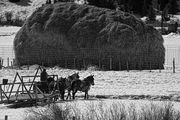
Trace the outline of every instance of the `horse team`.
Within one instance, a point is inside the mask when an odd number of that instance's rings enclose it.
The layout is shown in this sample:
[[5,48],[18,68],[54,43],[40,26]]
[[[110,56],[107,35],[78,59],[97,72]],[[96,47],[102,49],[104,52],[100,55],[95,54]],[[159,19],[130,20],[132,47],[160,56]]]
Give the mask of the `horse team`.
[[[85,92],[84,99],[88,99],[89,95],[88,96],[88,92],[90,89],[91,85],[94,85],[94,75],[91,75],[87,77],[82,80],[79,79],[79,73],[75,73],[71,75],[66,78],[61,77],[55,81],[53,77],[49,77],[49,79],[45,69],[43,69],[43,72],[41,74],[41,82],[37,82],[37,87],[44,93],[50,93],[52,95],[57,93],[59,94],[61,99],[64,100],[65,94],[65,90],[68,93],[66,99],[75,99],[75,95],[77,92],[78,91]],[[56,95],[55,100],[59,99],[58,98]],[[72,97],[71,95],[72,93]]]

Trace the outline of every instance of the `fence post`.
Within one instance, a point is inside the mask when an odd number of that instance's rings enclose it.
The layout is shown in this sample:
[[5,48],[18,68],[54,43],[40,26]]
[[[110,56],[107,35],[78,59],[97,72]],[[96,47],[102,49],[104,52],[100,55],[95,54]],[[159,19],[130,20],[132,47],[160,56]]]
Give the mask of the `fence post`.
[[[160,68],[160,65],[158,65],[159,66],[159,72],[161,73],[161,68]],[[159,64],[159,63],[158,63]]]
[[2,59],[1,64],[3,66],[4,59]]
[[74,66],[74,70],[76,67],[76,56],[73,61]]
[[36,103],[35,101],[35,107],[37,107],[38,96],[37,93],[37,83],[35,81],[35,99]]
[[13,65],[17,64],[16,63],[14,58],[13,61]]
[[9,67],[9,56],[7,59],[7,67]]
[[13,68],[13,62],[11,60],[11,68]]
[[2,85],[0,85],[0,91],[1,99],[1,103],[3,100],[3,96],[2,89]]
[[140,64],[139,62],[140,66],[138,67],[140,67],[140,71],[142,71],[142,61],[140,57]]
[[121,70],[121,63],[119,59],[119,70]]
[[86,68],[85,61],[84,57],[83,59],[83,64],[84,70]]
[[175,73],[175,58],[173,58],[173,73]]
[[151,67],[152,69],[151,65],[151,62],[149,62],[149,66],[150,70],[151,73]]
[[65,57],[65,68],[67,68],[67,59]]
[[[22,94],[24,94],[24,88],[22,84]],[[23,77],[22,78],[22,82],[24,82]]]
[[8,120],[8,116],[6,114],[5,116],[5,120]]
[[129,64],[127,60],[126,63],[127,70],[129,73]]
[[100,69],[101,67],[101,61],[99,57],[98,64],[100,65],[98,65]]
[[112,57],[110,57],[110,70],[112,70]]
[[2,59],[0,59],[0,68],[1,70],[3,65],[2,64]]

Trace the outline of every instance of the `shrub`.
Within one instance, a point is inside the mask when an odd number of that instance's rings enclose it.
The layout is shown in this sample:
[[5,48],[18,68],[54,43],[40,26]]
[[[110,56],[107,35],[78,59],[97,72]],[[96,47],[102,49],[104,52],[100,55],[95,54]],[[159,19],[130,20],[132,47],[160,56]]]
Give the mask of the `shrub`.
[[12,23],[12,18],[13,14],[12,11],[7,11],[9,12],[5,12],[5,17],[7,22],[10,24]]
[[27,111],[28,117],[24,119],[27,120],[69,120],[69,117],[71,113],[70,114],[70,110],[69,106],[65,106],[63,110],[63,107],[61,106],[59,106],[55,104],[52,104],[51,106],[44,109],[45,110],[41,109],[31,109]]
[[108,106],[102,102],[97,103],[89,102],[89,104],[85,103],[86,105],[84,109],[81,106],[81,109],[76,106],[76,104],[74,105],[67,105],[63,106],[62,104],[60,105],[54,104],[42,110],[42,108],[40,109],[32,109],[28,112],[29,116],[24,120],[179,120],[180,116],[180,113],[173,108],[173,104],[171,103],[167,103],[157,104],[153,103],[149,104],[145,104],[144,106],[137,106],[131,103],[130,105],[126,104],[123,104],[119,102],[117,103],[113,103],[109,106],[108,104]]

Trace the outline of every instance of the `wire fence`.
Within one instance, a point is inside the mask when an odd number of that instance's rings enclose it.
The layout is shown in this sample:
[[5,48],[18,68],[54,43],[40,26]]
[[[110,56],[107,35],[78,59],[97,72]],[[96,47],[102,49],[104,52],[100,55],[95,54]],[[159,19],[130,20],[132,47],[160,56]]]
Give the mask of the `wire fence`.
[[[89,62],[94,63],[98,66],[102,68],[107,68],[112,69],[114,63],[113,62],[113,58],[107,57],[105,58],[99,58],[102,59],[98,61],[96,60],[93,61],[93,59],[85,59],[67,58],[66,58],[65,62],[64,59],[56,61],[54,61],[62,65],[61,67],[68,68],[73,68],[71,67],[78,68],[82,68],[86,66],[87,67]],[[172,68],[174,63],[176,68],[180,68],[180,46],[165,46],[165,60],[164,67],[167,68]],[[15,62],[16,64],[14,51],[13,49],[13,46],[0,46],[0,54],[1,64],[5,67],[9,67],[14,65]],[[52,54],[54,51],[47,50],[50,52],[48,53],[42,53],[44,54],[49,54],[49,58],[45,58],[47,64],[47,61],[50,65],[52,61],[50,58],[54,58],[58,57],[54,54]],[[40,57],[36,57],[39,59],[42,59],[39,54],[41,53],[39,50],[34,50],[34,52],[30,53]],[[91,52],[88,52],[89,56],[96,57],[98,56],[92,56],[97,52],[94,48],[94,50],[91,50]],[[145,66],[149,67],[150,70],[151,64],[151,63],[147,61],[148,62],[143,64],[145,64]],[[25,59],[24,57],[24,61],[27,61],[35,58],[30,58],[26,57]],[[79,53],[84,55],[81,56],[88,56],[84,54],[88,53],[86,52],[84,53]],[[131,64],[129,63],[125,63],[126,65],[127,70],[128,68],[128,64]],[[118,66],[119,68],[123,66]],[[63,56],[64,58],[67,56]],[[42,60],[37,60],[40,61]],[[40,62],[39,64],[41,64]],[[119,64],[121,64],[120,62]],[[135,66],[137,66],[136,64]],[[117,64],[116,65],[117,67]]]

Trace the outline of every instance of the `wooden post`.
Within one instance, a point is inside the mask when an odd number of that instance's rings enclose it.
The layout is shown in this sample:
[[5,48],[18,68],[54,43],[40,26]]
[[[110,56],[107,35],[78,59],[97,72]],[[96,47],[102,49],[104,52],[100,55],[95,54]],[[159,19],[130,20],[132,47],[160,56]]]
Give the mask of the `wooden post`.
[[4,60],[2,58],[1,63],[2,67],[3,65]]
[[5,120],[8,120],[8,116],[6,114],[5,116]]
[[129,65],[128,61],[126,62],[127,70],[129,73]]
[[[161,73],[161,68],[160,68],[160,65],[158,65],[159,66],[159,73]],[[159,64],[159,63],[158,63]]]
[[76,59],[75,57],[73,61],[74,66],[74,70],[76,67]]
[[3,65],[2,64],[2,59],[0,59],[0,69],[1,69]]
[[9,67],[9,56],[7,59],[7,67]]
[[3,100],[3,96],[2,89],[2,85],[0,85],[0,91],[1,99],[1,103]]
[[65,59],[65,68],[67,68],[67,59]]
[[119,59],[119,70],[123,69],[121,67],[121,63]]
[[100,58],[98,62],[99,66],[98,64],[99,68],[101,68],[101,62]]
[[35,101],[35,106],[37,107],[38,98],[37,91],[37,83],[35,81],[35,99],[36,103]]
[[[22,94],[24,93],[24,89],[22,84]],[[23,84],[24,80],[23,82],[23,78],[22,76],[22,81],[21,81]]]
[[110,70],[112,70],[112,57],[110,57]]
[[8,99],[8,103],[11,96],[12,90],[13,92],[14,85],[16,81],[18,74],[16,72],[16,74],[13,81],[12,87],[11,87]]
[[18,95],[21,84],[19,84],[18,88],[15,95],[16,96],[16,100],[18,100]]
[[15,65],[15,59],[13,59],[13,65]]
[[173,58],[173,73],[175,73],[175,58]]
[[11,60],[11,68],[13,68],[13,62]]
[[85,61],[84,57],[83,59],[83,64],[84,70],[86,68]]
[[140,57],[140,71],[142,71],[142,61]]

